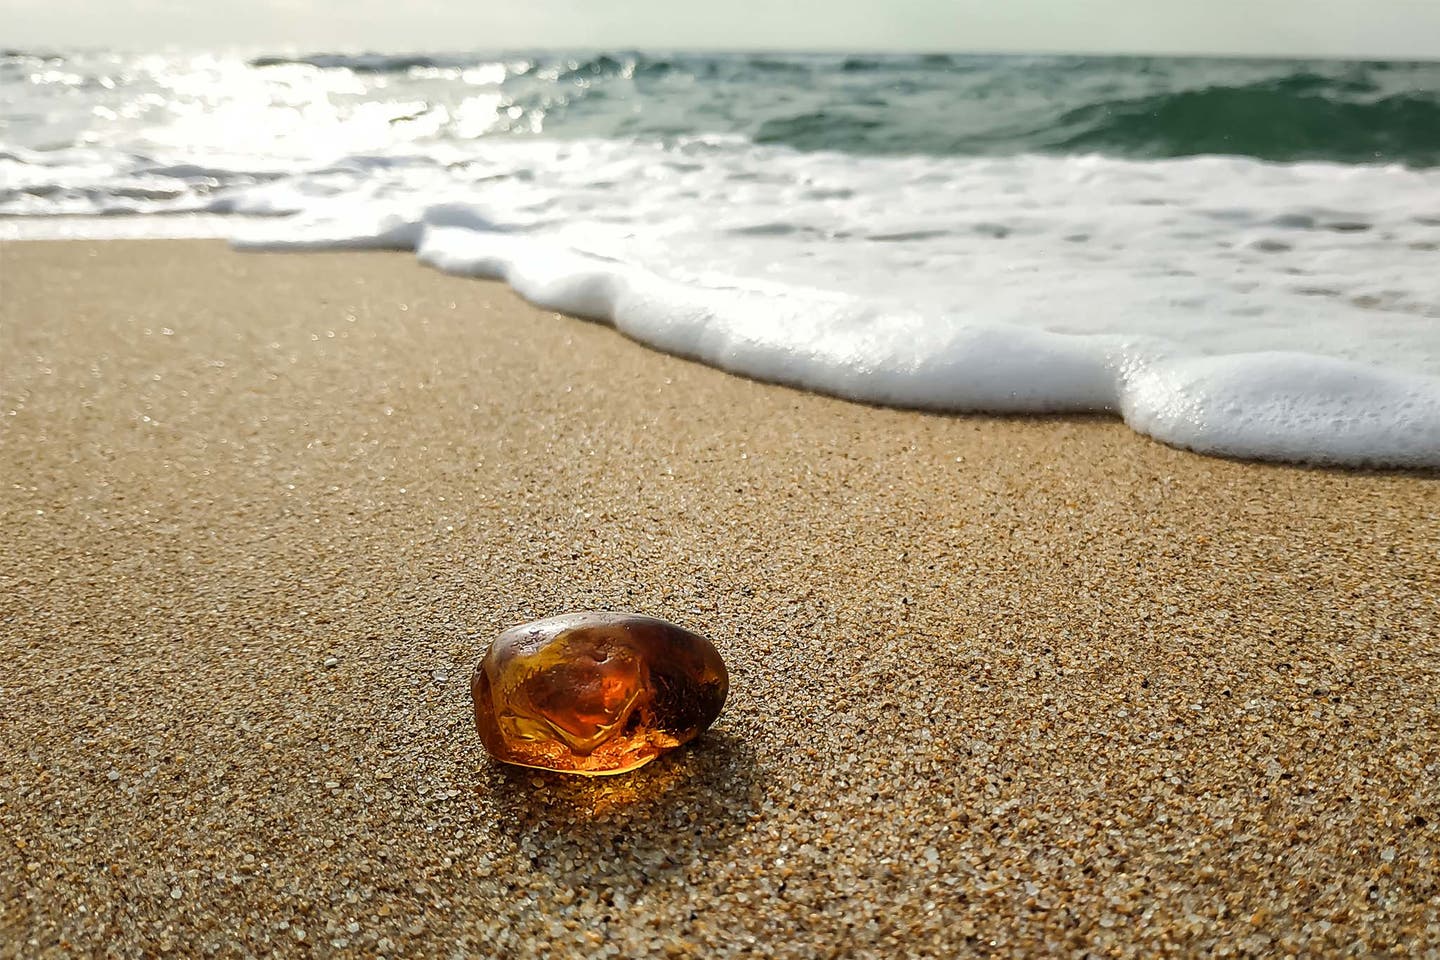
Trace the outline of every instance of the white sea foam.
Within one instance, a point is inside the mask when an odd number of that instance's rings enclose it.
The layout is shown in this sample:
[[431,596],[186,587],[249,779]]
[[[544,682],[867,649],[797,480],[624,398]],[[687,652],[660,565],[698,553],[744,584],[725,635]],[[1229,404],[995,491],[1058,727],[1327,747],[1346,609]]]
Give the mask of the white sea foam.
[[[239,247],[411,249],[442,271],[503,279],[537,305],[606,322],[642,342],[747,375],[864,401],[937,410],[1038,412],[1110,411],[1156,439],[1212,454],[1351,465],[1440,466],[1440,172],[1374,166],[1280,165],[1235,158],[1129,161],[1093,157],[883,158],[792,151],[725,137],[676,142],[504,140],[388,156],[362,155],[285,169],[159,156],[116,171],[89,154],[45,160],[85,188],[90,218],[55,217],[0,221],[0,236],[206,235],[232,227]],[[228,176],[226,190],[166,195],[155,183],[201,181]]]
[[275,249],[360,246],[415,249],[425,262],[448,272],[503,280],[542,307],[606,322],[652,346],[754,377],[868,402],[948,411],[1109,411],[1161,441],[1217,455],[1351,465],[1440,466],[1440,271],[1435,270],[1440,175],[1396,168],[1278,165],[1223,158],[1135,162],[1088,158],[876,158],[800,153],[726,141],[697,141],[669,148],[627,142],[495,144],[442,177],[418,167],[340,195],[281,197],[267,184],[234,204],[236,212],[306,211],[295,218],[255,223],[236,244]]

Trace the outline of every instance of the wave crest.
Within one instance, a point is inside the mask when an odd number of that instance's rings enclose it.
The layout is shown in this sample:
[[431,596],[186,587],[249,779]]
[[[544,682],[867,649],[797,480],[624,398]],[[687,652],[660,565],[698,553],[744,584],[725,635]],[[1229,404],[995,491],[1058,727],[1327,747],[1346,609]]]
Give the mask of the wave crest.
[[1202,154],[1234,154],[1274,161],[1401,162],[1416,166],[1440,165],[1440,101],[1432,94],[1413,92],[1374,98],[1375,86],[1364,79],[1337,80],[1304,72],[1274,80],[1239,86],[1220,86],[1089,104],[1064,113],[1055,126],[1065,135],[1048,139],[1047,148],[1062,152],[1093,151],[1140,157],[1175,157]]

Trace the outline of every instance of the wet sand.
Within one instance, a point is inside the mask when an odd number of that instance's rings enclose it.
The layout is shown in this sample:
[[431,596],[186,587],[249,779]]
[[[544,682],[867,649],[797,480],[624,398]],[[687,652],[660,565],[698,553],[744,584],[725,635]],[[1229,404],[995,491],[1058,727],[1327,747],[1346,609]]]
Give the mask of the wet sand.
[[[1440,487],[1433,476],[1310,470],[1209,459],[1153,443],[1109,419],[949,417],[870,408],[753,382],[647,350],[604,327],[529,308],[501,285],[438,276],[401,254],[238,255],[216,242],[10,243],[0,252],[0,955],[730,956],[1421,955],[1440,946]],[[623,778],[580,780],[492,766],[473,731],[466,680],[489,637],[515,622],[591,607],[654,613],[710,635],[731,665],[731,703],[698,744]]]

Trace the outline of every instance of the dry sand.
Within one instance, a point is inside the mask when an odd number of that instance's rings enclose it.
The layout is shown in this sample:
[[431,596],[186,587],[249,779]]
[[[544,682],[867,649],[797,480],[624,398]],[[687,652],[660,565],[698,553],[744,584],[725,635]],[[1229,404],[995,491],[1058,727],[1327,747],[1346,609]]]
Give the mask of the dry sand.
[[[864,407],[752,382],[646,350],[601,326],[538,312],[498,285],[437,276],[398,254],[239,255],[213,242],[15,243],[0,249],[0,513],[0,954],[28,956],[281,955],[496,956],[1434,955],[1440,946],[1440,487],[1432,476],[1319,471],[1214,460],[1160,446],[1109,420],[930,416]],[[591,782],[496,768],[483,757],[470,719],[466,675],[491,635],[514,622],[585,607],[643,610],[707,632],[731,664],[732,702],[706,739],[629,777]]]

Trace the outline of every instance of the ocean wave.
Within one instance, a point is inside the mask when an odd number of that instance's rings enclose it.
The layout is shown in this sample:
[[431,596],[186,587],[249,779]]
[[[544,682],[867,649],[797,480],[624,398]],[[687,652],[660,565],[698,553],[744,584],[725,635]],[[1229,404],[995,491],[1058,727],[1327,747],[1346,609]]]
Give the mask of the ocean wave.
[[1122,413],[1133,426],[1172,443],[1224,454],[1344,463],[1436,464],[1440,392],[1440,292],[1433,260],[1440,249],[1440,65],[1052,57],[634,53],[316,54],[255,59],[69,52],[59,65],[24,57],[0,62],[0,98],[11,105],[0,153],[0,234],[103,235],[144,231],[133,215],[149,216],[157,233],[216,228],[217,216],[269,219],[275,245],[414,248],[444,268],[504,277],[537,302],[604,320],[647,342],[754,376],[877,402],[955,410],[1096,410]]
[[1440,100],[1435,93],[1411,92],[1375,97],[1379,85],[1363,77],[1335,78],[1303,72],[1247,85],[1221,86],[1092,103],[1068,111],[1034,135],[1048,149],[1061,152],[1091,151],[1142,157],[1173,157],[1203,154],[1233,154],[1275,161],[1398,162],[1418,166],[1440,165]]
[[350,54],[338,53],[316,53],[307,55],[288,56],[284,55],[267,55],[255,57],[248,61],[250,66],[258,68],[281,66],[309,66],[321,69],[347,70],[357,73],[402,73],[417,69],[451,69],[472,66],[480,61],[476,56],[398,55],[371,53]]
[[[1397,163],[1415,167],[1440,166],[1440,64],[1261,60],[1208,60],[1200,58],[770,53],[714,54],[601,50],[584,52],[322,52],[260,55],[247,61],[262,81],[273,68],[304,66],[332,75],[312,82],[329,85],[337,124],[363,129],[375,114],[364,109],[370,100],[425,102],[427,113],[394,116],[417,136],[457,142],[485,135],[666,138],[696,135],[738,136],[807,151],[932,156],[1098,153],[1129,158],[1162,158],[1214,154],[1244,156],[1280,162]],[[86,58],[69,58],[62,67],[16,50],[0,81],[61,91],[92,75],[110,85],[143,81],[145,71],[85,70]],[[495,94],[492,117],[477,118],[472,94],[478,85]],[[288,92],[276,90],[273,113],[277,132],[289,122]],[[169,84],[156,91],[127,91],[131,103],[138,96],[174,96]],[[104,101],[112,95],[89,82],[94,97]],[[277,86],[297,82],[293,76],[275,74]],[[427,85],[405,96],[408,83]]]
[[1440,302],[1430,263],[1440,243],[1437,175],[1392,167],[1282,166],[1231,157],[1126,162],[1095,157],[948,158],[852,157],[725,142],[694,150],[618,141],[507,142],[460,181],[442,177],[321,200],[269,184],[230,208],[241,215],[298,209],[302,216],[248,232],[241,245],[281,249],[374,248],[418,250],[425,261],[450,272],[501,279],[543,307],[601,320],[644,342],[746,375],[869,402],[938,410],[1119,413],[1136,429],[1169,443],[1215,454],[1350,465],[1440,466],[1440,347],[1434,325]]
[[1206,355],[1165,339],[1116,328],[1088,335],[1041,329],[979,317],[945,316],[800,287],[673,279],[637,264],[577,250],[553,235],[499,229],[483,214],[462,204],[443,204],[413,212],[339,221],[325,217],[258,230],[237,243],[247,249],[367,248],[414,249],[423,262],[449,273],[504,281],[536,306],[613,325],[624,334],[659,349],[759,379],[866,402],[929,410],[1025,413],[1096,412],[1119,414],[1133,428],[1175,446],[1218,455],[1327,464],[1440,467],[1440,379],[1338,358],[1289,350],[1258,350],[1230,355]]
[[[934,98],[945,90],[941,84],[914,80],[913,61],[849,60],[839,68],[852,74],[884,70],[900,75],[884,82],[885,100],[848,92],[802,110],[759,118],[752,131],[754,141],[803,149],[885,154],[988,155],[1033,152],[1065,154],[1094,153],[1137,158],[1165,158],[1204,155],[1235,155],[1279,162],[1398,163],[1416,167],[1440,166],[1440,89],[1391,92],[1365,69],[1332,76],[1303,69],[1246,84],[1212,85],[1131,96],[1093,96],[1075,104],[1078,94],[1061,96],[1044,87],[1011,93],[1015,109],[1006,116],[993,115],[983,105],[962,109],[955,104],[939,109],[922,98],[921,105],[935,111],[934,123],[896,121],[893,98],[898,93]],[[991,88],[975,92],[956,85],[956,96],[995,96]],[[945,110],[965,119],[961,122],[942,122]],[[1052,63],[1048,69],[1062,76],[1070,66]]]
[[16,48],[2,48],[0,52],[0,61],[24,61],[54,63],[63,62],[64,58],[61,54],[51,51],[29,51]]
[[586,60],[571,63],[558,73],[558,81],[563,83],[581,79],[590,79],[617,76],[634,70],[635,63],[633,59],[612,57],[606,53]]
[[[648,343],[752,376],[872,402],[946,410],[1119,412],[1137,429],[1177,445],[1238,456],[1353,464],[1440,465],[1440,292],[1432,262],[1440,244],[1440,172],[1372,165],[1280,164],[1218,157],[1131,161],[1094,156],[940,157],[857,156],[757,145],[743,138],[544,140],[509,137],[484,140],[462,155],[352,152],[278,175],[257,158],[250,173],[231,160],[137,152],[115,162],[101,149],[19,152],[0,162],[2,213],[111,217],[186,211],[249,218],[283,216],[251,241],[283,249],[326,247],[414,249],[443,269],[505,279],[536,303],[608,322]],[[92,229],[71,221],[67,236]]]

